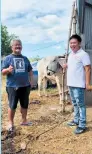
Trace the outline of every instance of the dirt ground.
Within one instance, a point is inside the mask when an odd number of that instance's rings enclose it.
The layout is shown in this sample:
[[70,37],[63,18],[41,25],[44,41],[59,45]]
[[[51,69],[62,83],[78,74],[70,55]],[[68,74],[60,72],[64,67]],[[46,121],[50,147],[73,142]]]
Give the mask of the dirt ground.
[[[7,95],[5,91],[5,80],[3,80],[2,87],[2,154],[17,154],[15,153],[24,154],[92,154],[92,109],[91,107],[87,107],[87,125],[88,129],[84,134],[78,135],[74,135],[73,131],[74,131],[75,127],[72,128],[67,126],[67,121],[73,118],[73,113],[70,112],[71,108],[71,105],[67,105],[66,108],[66,112],[63,114],[60,110],[61,108],[59,104],[59,98],[58,94],[57,89],[49,89],[48,92],[49,96],[47,97],[42,96],[44,97],[39,98],[37,94],[37,91],[35,90],[30,93],[30,101],[28,113],[28,120],[33,122],[32,126],[21,126],[20,124],[21,120],[21,116],[19,108],[19,104],[18,106],[15,117],[15,124],[16,128],[15,133],[7,136],[7,131],[6,129],[8,120],[7,115],[8,103],[7,99]],[[39,100],[39,102],[32,102],[35,100]]]

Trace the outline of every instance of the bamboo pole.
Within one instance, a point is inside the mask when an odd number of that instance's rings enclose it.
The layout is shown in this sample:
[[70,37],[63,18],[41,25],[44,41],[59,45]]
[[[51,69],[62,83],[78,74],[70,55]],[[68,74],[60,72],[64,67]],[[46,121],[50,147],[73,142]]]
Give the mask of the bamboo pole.
[[67,61],[69,49],[69,39],[71,35],[72,27],[73,18],[75,6],[75,2],[74,0],[72,7],[72,13],[70,23],[69,30],[68,41],[66,53],[66,61]]
[[65,73],[63,71],[62,78],[62,112],[65,112],[65,100],[64,87],[64,79]]
[[76,25],[77,21],[76,18],[77,14],[76,5],[74,9],[73,20],[73,34],[76,34]]
[[[71,15],[70,26],[69,26],[68,44],[67,44],[67,51],[66,52],[65,60],[67,62],[67,59],[68,59],[68,52],[69,52],[69,39],[71,35],[71,31],[72,31],[72,23],[73,23],[73,18],[75,17],[76,13],[75,13],[75,1],[73,2],[73,5],[72,5],[72,15]],[[65,93],[64,93],[64,79],[65,79],[65,70],[63,69],[63,75],[62,75],[62,111],[65,112]],[[76,22],[74,22],[75,24]],[[75,21],[75,20],[74,20]]]

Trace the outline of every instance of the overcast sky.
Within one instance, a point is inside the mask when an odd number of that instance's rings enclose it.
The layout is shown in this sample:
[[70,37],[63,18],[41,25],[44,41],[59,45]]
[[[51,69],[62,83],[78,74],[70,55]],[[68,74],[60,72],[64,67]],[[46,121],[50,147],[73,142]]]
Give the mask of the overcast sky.
[[[1,8],[1,12],[2,24],[7,26],[8,30],[8,31],[11,35],[12,33],[18,36],[22,40],[23,44],[23,49],[22,53],[28,57],[34,57],[38,54],[41,58],[42,57],[50,55],[60,55],[65,52],[68,37],[69,25],[71,16],[72,6],[73,0],[15,0],[2,0]],[[43,49],[40,48],[45,48]]]

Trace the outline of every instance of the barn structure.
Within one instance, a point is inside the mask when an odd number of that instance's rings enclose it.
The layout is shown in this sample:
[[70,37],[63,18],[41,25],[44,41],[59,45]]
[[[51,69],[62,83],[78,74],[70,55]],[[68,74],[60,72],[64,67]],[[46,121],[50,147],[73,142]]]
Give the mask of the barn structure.
[[[92,0],[77,0],[77,8],[78,16],[77,29],[78,33],[82,36],[83,40],[83,41],[82,45],[84,50],[90,55],[91,63],[92,65]],[[85,97],[87,104],[91,104],[92,106],[92,92],[86,92],[86,99]],[[92,83],[92,72],[91,74],[91,85]]]

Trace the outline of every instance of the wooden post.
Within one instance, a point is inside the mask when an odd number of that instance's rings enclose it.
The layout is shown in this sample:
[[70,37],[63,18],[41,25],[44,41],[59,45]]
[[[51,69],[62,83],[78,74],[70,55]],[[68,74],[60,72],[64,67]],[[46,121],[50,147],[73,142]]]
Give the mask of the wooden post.
[[65,99],[64,86],[64,82],[65,72],[63,70],[62,79],[62,112],[65,112]]

